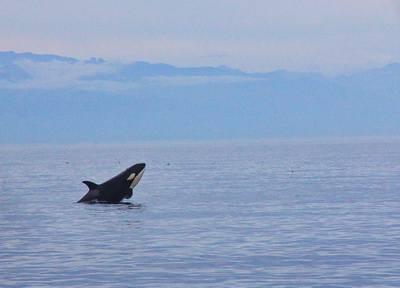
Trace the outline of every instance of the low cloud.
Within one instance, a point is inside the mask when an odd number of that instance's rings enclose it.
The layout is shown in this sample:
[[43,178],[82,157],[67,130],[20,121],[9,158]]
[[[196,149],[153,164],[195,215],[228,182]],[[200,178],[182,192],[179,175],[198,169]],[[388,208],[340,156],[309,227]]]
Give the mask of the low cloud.
[[26,59],[21,61],[15,62],[17,66],[29,75],[29,78],[15,81],[0,80],[0,88],[11,89],[42,89],[46,90],[68,88],[75,88],[83,90],[113,91],[134,89],[139,87],[162,86],[177,86],[196,85],[220,82],[229,83],[243,81],[254,81],[257,79],[246,76],[223,75],[217,76],[144,76],[133,75],[130,79],[122,79],[118,77],[124,65],[120,63],[112,63],[106,62],[98,64],[94,64],[85,62],[70,63],[62,61],[40,62],[36,62]]
[[149,86],[153,85],[166,86],[176,86],[197,85],[209,83],[227,83],[240,82],[253,81],[257,81],[260,79],[250,77],[234,76],[215,76],[211,77],[205,76],[192,76],[188,77],[180,76],[171,77],[161,76],[155,77],[144,77],[140,84]]
[[81,78],[83,77],[92,76],[100,74],[110,74],[116,72],[116,67],[107,63],[97,64],[91,64],[83,62],[78,62],[73,64],[61,61],[41,62],[35,62],[28,60],[23,60],[15,63],[31,77],[24,81],[18,82],[11,86],[18,86],[12,88],[35,88],[50,89],[74,86],[82,82]]

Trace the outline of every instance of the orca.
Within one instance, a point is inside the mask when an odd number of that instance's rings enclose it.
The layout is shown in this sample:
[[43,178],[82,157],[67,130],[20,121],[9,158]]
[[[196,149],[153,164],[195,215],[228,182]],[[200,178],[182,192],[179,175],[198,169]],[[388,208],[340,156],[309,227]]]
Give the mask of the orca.
[[95,201],[109,203],[119,203],[123,198],[129,199],[132,197],[133,193],[132,189],[136,186],[141,179],[145,170],[146,163],[140,163],[134,165],[112,178],[101,184],[97,184],[90,181],[81,181],[88,186],[89,190],[77,203],[86,202],[90,202]]

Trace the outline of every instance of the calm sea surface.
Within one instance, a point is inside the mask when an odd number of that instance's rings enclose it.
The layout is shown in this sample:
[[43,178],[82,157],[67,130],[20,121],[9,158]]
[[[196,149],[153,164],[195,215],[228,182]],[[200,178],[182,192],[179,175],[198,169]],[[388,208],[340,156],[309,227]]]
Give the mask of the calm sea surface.
[[[145,144],[11,147],[0,147],[0,287],[400,287],[400,140],[369,140],[301,141],[198,143],[150,143]],[[82,179],[102,183],[138,161],[147,163],[146,171],[132,198],[123,204],[75,204],[87,191]]]

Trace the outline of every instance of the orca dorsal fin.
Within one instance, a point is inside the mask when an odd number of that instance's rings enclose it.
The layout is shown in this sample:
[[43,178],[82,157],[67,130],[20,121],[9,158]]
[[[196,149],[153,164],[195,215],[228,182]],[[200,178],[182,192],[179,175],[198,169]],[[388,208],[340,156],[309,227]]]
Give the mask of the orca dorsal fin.
[[92,190],[96,189],[99,185],[90,181],[82,181],[82,183],[86,184],[88,186],[89,190]]

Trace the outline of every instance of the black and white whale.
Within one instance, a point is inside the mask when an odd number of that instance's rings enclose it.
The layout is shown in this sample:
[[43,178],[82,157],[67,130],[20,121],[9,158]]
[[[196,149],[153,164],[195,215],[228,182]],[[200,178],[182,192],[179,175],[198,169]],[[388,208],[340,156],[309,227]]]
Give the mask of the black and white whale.
[[141,179],[145,170],[145,163],[140,163],[134,165],[112,178],[101,184],[96,184],[90,181],[83,181],[83,183],[87,185],[89,189],[86,195],[81,198],[77,203],[85,202],[89,202],[95,200],[100,202],[113,203],[119,203],[123,198],[129,199],[132,197],[133,193],[132,189],[136,186]]

